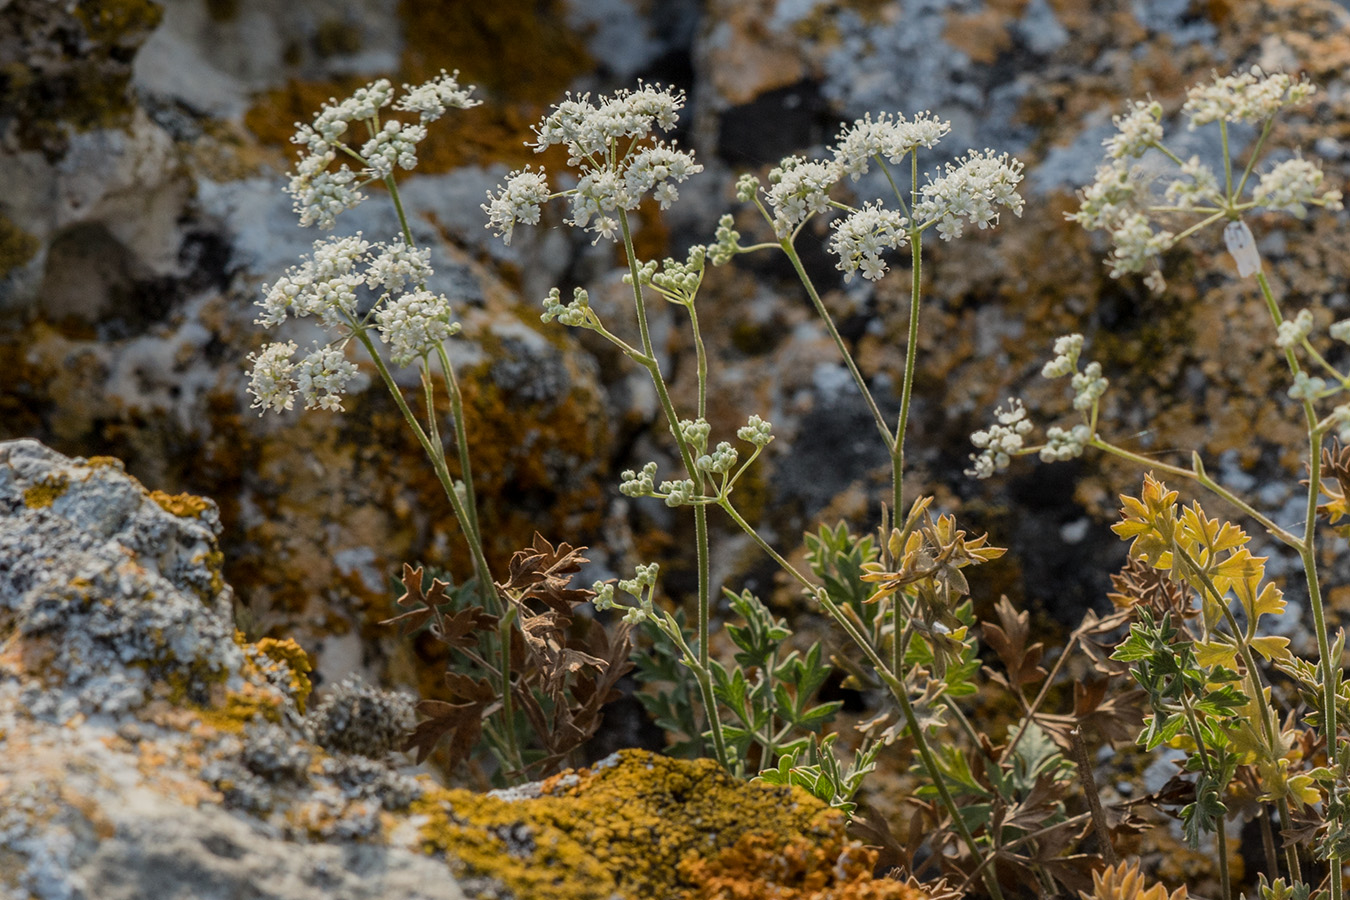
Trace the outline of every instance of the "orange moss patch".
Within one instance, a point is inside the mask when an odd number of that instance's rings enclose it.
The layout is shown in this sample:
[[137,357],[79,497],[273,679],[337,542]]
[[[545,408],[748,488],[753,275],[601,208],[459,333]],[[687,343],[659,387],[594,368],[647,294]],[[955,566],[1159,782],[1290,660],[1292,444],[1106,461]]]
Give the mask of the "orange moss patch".
[[688,763],[629,749],[619,753],[613,765],[559,775],[543,783],[541,798],[514,802],[458,790],[434,789],[414,805],[412,813],[428,817],[421,833],[423,850],[444,854],[455,874],[494,877],[517,895],[542,900],[607,900],[614,896],[633,898],[657,897],[710,900],[714,897],[807,900],[916,899],[920,896],[897,882],[872,879],[870,854],[845,838],[843,817],[800,790],[739,782],[708,759]]
[[25,489],[23,496],[25,507],[36,509],[49,507],[60,497],[65,493],[69,486],[69,481],[65,476],[55,475],[50,475],[43,478],[40,482]]

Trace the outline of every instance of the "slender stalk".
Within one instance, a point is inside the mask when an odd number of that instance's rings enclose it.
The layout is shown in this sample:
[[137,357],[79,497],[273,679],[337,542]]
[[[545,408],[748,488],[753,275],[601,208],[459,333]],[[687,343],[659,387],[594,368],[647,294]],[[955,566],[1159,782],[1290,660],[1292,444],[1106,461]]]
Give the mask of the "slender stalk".
[[[1227,845],[1225,819],[1221,815],[1215,833],[1222,894],[1224,900],[1231,900],[1232,895],[1231,890]],[[1187,697],[1183,693],[1181,701],[1186,721],[1201,760],[1202,765],[1207,772],[1213,772],[1213,766],[1202,736],[1198,721]]]
[[[930,780],[937,790],[954,826],[976,861],[984,860],[984,856],[960,813],[960,809],[950,791],[909,698],[908,690],[899,671],[892,671],[873,645],[829,596],[827,592],[813,585],[783,558],[744,520],[725,498],[718,503],[735,523],[791,576],[806,588],[865,655],[898,704]],[[1003,900],[995,872],[986,870],[983,875],[986,886],[993,900]]]
[[804,267],[790,239],[785,238],[780,241],[779,245],[791,263],[828,332],[838,348],[849,371],[860,391],[888,451],[893,454],[896,441],[891,432],[848,348]]

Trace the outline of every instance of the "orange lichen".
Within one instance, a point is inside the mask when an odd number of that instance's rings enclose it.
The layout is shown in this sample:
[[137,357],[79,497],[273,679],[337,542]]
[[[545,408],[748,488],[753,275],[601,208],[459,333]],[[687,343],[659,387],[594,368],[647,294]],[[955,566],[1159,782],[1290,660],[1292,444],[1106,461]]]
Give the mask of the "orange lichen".
[[261,638],[255,646],[264,656],[287,667],[290,672],[290,684],[295,693],[297,708],[303,715],[306,702],[313,688],[309,674],[312,670],[312,664],[306,652],[293,640],[289,638],[280,640],[269,638]]
[[150,498],[162,508],[173,515],[184,518],[194,518],[213,506],[210,500],[199,496],[185,493],[172,495],[160,490],[150,491]]
[[[872,898],[916,898],[916,893],[896,882],[872,880],[870,854],[844,837],[844,818],[798,788],[769,787],[736,780],[710,760],[686,762],[628,749],[619,753],[613,765],[556,776],[543,783],[540,798],[513,802],[457,790],[433,789],[414,805],[412,813],[428,817],[421,833],[424,850],[444,854],[455,874],[488,876],[519,895],[542,900],[608,900],[612,897],[726,898],[781,898],[785,900],[834,900]],[[709,892],[708,880],[715,880],[726,892]]]

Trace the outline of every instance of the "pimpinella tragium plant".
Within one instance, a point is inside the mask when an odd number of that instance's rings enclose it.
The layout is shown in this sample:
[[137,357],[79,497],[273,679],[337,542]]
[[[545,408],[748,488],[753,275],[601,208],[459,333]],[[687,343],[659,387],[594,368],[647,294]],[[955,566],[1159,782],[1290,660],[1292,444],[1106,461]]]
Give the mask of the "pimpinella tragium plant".
[[[566,585],[586,559],[568,544],[552,545],[537,534],[532,546],[515,553],[505,577],[495,582],[484,555],[462,397],[446,343],[460,331],[450,299],[426,289],[433,274],[430,249],[417,246],[401,200],[396,173],[417,166],[417,147],[430,125],[449,111],[478,105],[454,75],[445,73],[399,94],[386,79],[373,82],[342,101],[331,100],[309,125],[301,125],[293,140],[304,148],[287,185],[302,225],[332,230],[339,215],[367,200],[367,186],[381,184],[397,216],[399,232],[384,242],[371,242],[360,234],[316,240],[311,255],[264,290],[258,324],[279,329],[289,320],[315,320],[324,336],[298,358],[294,340],[276,341],[253,356],[250,390],[262,412],[290,410],[299,395],[307,408],[342,410],[342,392],[358,377],[358,366],[347,356],[359,344],[424,451],[442,487],[468,548],[473,575],[462,584],[428,577],[408,566],[402,579],[401,614],[391,619],[408,633],[426,630],[449,648],[452,662],[445,679],[452,701],[424,700],[418,710],[426,716],[408,742],[422,760],[439,741],[446,746],[451,767],[489,748],[498,774],[509,781],[553,771],[598,729],[601,705],[616,696],[615,683],[631,666],[627,625],[609,635],[572,612],[593,595]],[[407,367],[417,370],[422,397],[417,409],[407,401],[392,370]],[[448,424],[456,460],[447,459],[438,404],[440,389],[449,397]]]
[[[1165,743],[1185,749],[1196,798],[1183,812],[1186,836],[1194,846],[1206,832],[1215,832],[1225,896],[1229,896],[1224,825],[1238,783],[1251,784],[1261,805],[1269,877],[1278,877],[1269,807],[1278,810],[1287,883],[1307,893],[1305,857],[1311,852],[1326,863],[1325,889],[1332,898],[1342,897],[1341,863],[1350,852],[1349,755],[1344,731],[1347,709],[1341,666],[1344,638],[1329,635],[1319,564],[1319,514],[1334,524],[1346,515],[1345,454],[1326,442],[1350,440],[1350,403],[1341,402],[1350,382],[1329,345],[1350,341],[1350,322],[1338,322],[1317,336],[1313,310],[1286,311],[1272,289],[1251,227],[1286,213],[1302,219],[1315,209],[1341,211],[1341,192],[1325,186],[1321,168],[1298,155],[1273,151],[1270,140],[1282,114],[1314,97],[1314,85],[1285,75],[1253,69],[1194,86],[1181,109],[1191,128],[1218,129],[1219,159],[1182,158],[1165,143],[1164,110],[1158,102],[1137,101],[1115,120],[1116,134],[1105,142],[1107,158],[1071,220],[1108,233],[1112,247],[1107,262],[1114,278],[1149,270],[1145,284],[1156,293],[1167,289],[1158,264],[1162,252],[1220,229],[1240,279],[1250,279],[1268,309],[1270,343],[1285,360],[1290,374],[1287,395],[1306,425],[1306,496],[1301,523],[1285,525],[1210,476],[1198,452],[1184,466],[1144,457],[1102,432],[1099,417],[1108,385],[1100,363],[1083,361],[1085,338],[1075,333],[1058,339],[1045,378],[1071,377],[1078,423],[1050,428],[1040,445],[1029,439],[1034,427],[1024,405],[1015,398],[997,412],[997,423],[971,436],[979,451],[969,474],[988,478],[1018,456],[1036,454],[1048,462],[1077,458],[1089,447],[1133,462],[1154,474],[1199,485],[1299,555],[1318,650],[1314,660],[1298,659],[1279,635],[1262,633],[1262,618],[1272,622],[1286,611],[1280,591],[1265,580],[1264,559],[1251,554],[1246,533],[1230,523],[1208,517],[1197,503],[1187,508],[1150,473],[1138,497],[1124,497],[1123,520],[1114,530],[1131,541],[1131,556],[1187,588],[1200,613],[1192,624],[1171,615],[1140,617],[1115,656],[1132,664],[1134,677],[1148,694],[1152,713],[1139,739],[1149,749]],[[1243,154],[1229,144],[1238,128],[1255,134]],[[1280,691],[1279,676],[1293,688]]]
[[[643,565],[632,579],[596,584],[597,606],[645,623],[670,645],[639,671],[670,686],[647,701],[656,718],[693,746],[705,737],[718,761],[737,772],[781,783],[798,783],[844,809],[882,745],[903,740],[913,747],[935,811],[931,856],[998,897],[1003,870],[1025,870],[1032,885],[1054,884],[1051,859],[1079,835],[1058,823],[1084,826],[1085,818],[1065,816],[1060,798],[1072,766],[1034,721],[1046,696],[1023,698],[1020,686],[1037,681],[1016,657],[1028,648],[1005,641],[1027,716],[1005,749],[992,748],[954,702],[972,693],[979,664],[965,569],[1001,555],[984,537],[971,537],[923,497],[905,505],[904,448],[918,356],[923,235],[933,230],[944,241],[997,224],[1001,210],[1021,214],[1021,163],[992,151],[969,152],[923,179],[918,156],[946,136],[949,125],[929,115],[867,117],[844,129],[826,159],[786,158],[762,180],[744,175],[736,195],[758,213],[771,240],[744,244],[733,216],[722,217],[712,245],[691,247],[683,259],[645,260],[635,254],[632,218],[648,194],[664,207],[678,198],[678,185],[701,169],[691,155],[658,136],[673,127],[684,97],[646,86],[609,97],[571,96],[537,126],[536,150],[563,145],[572,171],[563,179],[530,166],[510,174],[484,206],[490,225],[507,241],[520,225],[539,223],[544,203],[559,198],[569,203],[568,224],[623,247],[638,333],[618,335],[577,287],[566,302],[559,288],[545,298],[543,319],[595,332],[649,373],[681,470],[663,478],[655,461],[625,473],[621,493],[693,509],[698,567],[697,609],[687,621],[656,599],[657,569]],[[892,463],[890,510],[905,516],[893,526],[883,519],[878,542],[826,528],[810,539],[810,574],[798,570],[745,519],[733,499],[736,485],[773,439],[770,424],[754,415],[735,433],[740,445],[714,440],[707,412],[707,363],[696,304],[707,266],[759,251],[782,252],[790,262],[862,395]],[[831,739],[813,736],[834,710],[809,702],[822,674],[819,651],[782,655],[787,631],[752,594],[726,592],[735,660],[709,658],[714,589],[709,577],[708,514],[717,508],[786,572],[841,630],[851,645],[833,657],[858,684],[890,695],[898,715],[871,728],[851,767],[840,762]],[[831,217],[829,247],[844,278],[876,282],[888,273],[887,253],[908,247],[910,260],[909,333],[898,407],[888,416],[853,357],[796,249],[809,222]],[[681,307],[688,319],[698,376],[696,407],[685,414],[675,408],[649,324],[651,303]],[[845,182],[875,171],[886,192],[881,198],[844,202]],[[936,750],[940,733],[951,726],[978,749],[975,770],[962,754]],[[1101,696],[1080,706],[1084,717],[1099,711]]]

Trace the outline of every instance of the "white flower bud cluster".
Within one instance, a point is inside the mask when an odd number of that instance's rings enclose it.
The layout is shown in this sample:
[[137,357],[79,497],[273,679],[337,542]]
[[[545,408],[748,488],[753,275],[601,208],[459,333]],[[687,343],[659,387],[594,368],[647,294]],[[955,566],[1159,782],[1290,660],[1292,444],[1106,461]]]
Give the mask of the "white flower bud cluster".
[[559,289],[555,287],[551,289],[544,302],[545,311],[541,316],[541,321],[547,323],[555,319],[565,325],[572,327],[585,327],[591,323],[591,315],[588,292],[581,288],[575,288],[572,301],[565,306],[561,302]]
[[[689,152],[651,137],[655,129],[672,130],[684,103],[684,93],[643,85],[636,91],[619,91],[612,97],[599,97],[592,103],[589,93],[573,96],[553,108],[536,129],[535,149],[538,153],[556,144],[568,149],[568,164],[576,168],[581,176],[574,187],[561,193],[571,197],[570,224],[610,240],[618,237],[619,225],[613,214],[636,209],[644,196],[651,194],[664,209],[679,197],[675,185],[704,169]],[[488,226],[508,243],[515,223],[536,224],[539,219],[539,206],[550,197],[543,172],[533,173],[527,168],[508,175],[506,187],[488,195],[488,203],[482,207],[489,217]]]
[[1278,326],[1276,345],[1279,349],[1287,349],[1300,345],[1310,335],[1314,322],[1311,310],[1303,309],[1292,319],[1287,319]]
[[1300,371],[1295,375],[1294,382],[1288,390],[1288,397],[1301,402],[1306,401],[1311,402],[1316,400],[1325,392],[1327,385],[1326,381],[1322,378],[1314,376],[1309,376],[1306,372]]
[[1183,111],[1190,119],[1191,129],[1210,122],[1223,121],[1234,123],[1258,123],[1268,119],[1286,107],[1304,102],[1315,93],[1315,86],[1304,80],[1296,81],[1284,73],[1265,74],[1261,68],[1254,66],[1249,71],[1227,76],[1216,76],[1212,83],[1193,86],[1188,92]]
[[741,440],[751,444],[758,448],[766,447],[773,439],[772,430],[772,424],[757,415],[751,415],[748,419],[746,425],[737,430],[737,437]]
[[1102,376],[1102,368],[1099,362],[1093,361],[1088,364],[1082,372],[1075,373],[1071,382],[1071,386],[1075,393],[1073,404],[1075,409],[1084,412],[1091,410],[1104,394],[1109,385],[1108,379]]
[[621,473],[620,491],[624,496],[634,497],[649,496],[654,493],[655,487],[654,480],[658,465],[654,462],[647,462],[640,472],[626,470]]
[[1257,205],[1273,210],[1285,210],[1301,220],[1307,216],[1307,205],[1314,205],[1333,210],[1342,210],[1342,193],[1337,190],[1329,190],[1318,196],[1317,191],[1323,184],[1324,176],[1319,166],[1299,158],[1294,158],[1280,163],[1262,176],[1253,191],[1253,199]]
[[1043,462],[1066,461],[1080,456],[1091,439],[1091,430],[1087,424],[1079,424],[1070,429],[1051,427],[1046,431],[1047,441],[1040,451],[1039,456]]
[[[734,216],[725,213],[719,220],[715,235],[715,243],[708,248],[708,258],[715,265],[723,265],[730,261],[740,249],[739,242],[741,235],[734,227]],[[738,197],[741,195],[738,189]]]
[[703,417],[693,420],[681,420],[679,424],[680,436],[693,454],[698,455],[705,452],[708,438],[711,432],[711,426]]
[[835,160],[846,174],[855,182],[868,172],[870,163],[875,158],[882,158],[894,166],[900,164],[906,155],[921,147],[932,149],[950,130],[950,123],[936,118],[928,111],[917,113],[912,121],[907,121],[903,115],[882,113],[873,121],[869,113],[840,132],[834,151]]
[[416,249],[406,244],[400,234],[395,240],[384,245],[376,245],[378,252],[370,261],[366,277],[366,284],[370,288],[392,293],[401,290],[406,286],[424,284],[433,273],[430,263],[430,248]]
[[727,442],[720,442],[710,454],[700,455],[695,461],[695,466],[702,471],[718,475],[726,475],[730,473],[738,461],[738,452]]
[[691,301],[697,293],[702,281],[707,255],[707,248],[702,245],[694,245],[689,250],[683,263],[668,257],[663,262],[660,271],[650,274],[650,283],[670,297]]
[[399,367],[406,366],[416,359],[424,358],[443,342],[460,331],[460,324],[454,321],[450,303],[445,297],[423,290],[400,295],[380,308],[376,317],[381,338],[390,349],[392,362]]
[[832,224],[834,231],[829,243],[830,250],[840,258],[837,266],[843,273],[847,284],[859,270],[865,280],[877,281],[886,273],[887,267],[880,256],[883,251],[903,247],[908,241],[906,230],[909,220],[897,211],[884,209],[879,201],[867,204]]
[[1329,329],[1329,333],[1332,338],[1339,341],[1350,343],[1350,319],[1346,319],[1332,324]]
[[418,86],[403,84],[404,95],[394,104],[394,108],[403,111],[418,113],[422,124],[439,119],[449,109],[467,109],[480,105],[481,101],[471,99],[472,87],[463,88],[457,83],[458,70],[448,74],[442,68],[440,75]]
[[780,240],[789,237],[797,227],[811,215],[825,213],[829,208],[829,191],[842,177],[842,168],[835,161],[809,160],[799,156],[791,156],[783,159],[778,167],[771,170],[768,176],[770,186],[766,193],[769,206],[773,213],[773,225],[775,234]]
[[637,565],[634,578],[618,580],[617,589],[633,596],[638,602],[632,606],[625,606],[615,601],[616,585],[598,581],[591,586],[595,596],[592,601],[596,611],[605,611],[611,609],[625,609],[624,621],[631,624],[638,624],[650,617],[653,613],[651,594],[659,574],[659,565],[655,563],[644,565]]
[[1021,216],[1024,202],[1015,189],[1022,179],[1023,164],[1007,154],[997,154],[992,149],[983,152],[972,151],[952,164],[946,164],[944,175],[925,184],[920,190],[921,198],[913,210],[915,220],[926,224],[936,222],[939,236],[945,241],[962,236],[966,222],[984,230],[997,222],[999,217],[995,207],[1002,206]]
[[656,495],[664,497],[665,505],[672,508],[691,504],[697,495],[697,491],[694,481],[687,479],[676,481],[663,481]]
[[1109,158],[1116,159],[1139,156],[1162,141],[1163,131],[1161,124],[1162,105],[1155,101],[1134,101],[1130,112],[1124,116],[1116,115],[1113,120],[1117,134],[1103,142]]
[[995,472],[1005,470],[1010,463],[1012,455],[1025,447],[1025,437],[1034,428],[1020,399],[1009,398],[1007,411],[1001,406],[994,411],[997,423],[986,429],[974,432],[971,436],[972,443],[981,450],[980,454],[970,456],[972,468],[966,470],[965,474],[981,479],[990,478]]
[[1077,372],[1077,366],[1085,338],[1080,334],[1075,333],[1059,337],[1054,343],[1053,350],[1056,356],[1044,365],[1041,372],[1042,376],[1048,379],[1058,378]]
[[371,245],[358,232],[355,236],[316,241],[310,258],[293,268],[264,292],[264,299],[258,304],[263,311],[255,323],[267,327],[278,325],[289,316],[297,318],[315,316],[327,327],[334,328],[351,323],[356,317],[356,291],[367,284],[367,274],[362,268],[367,261]]

